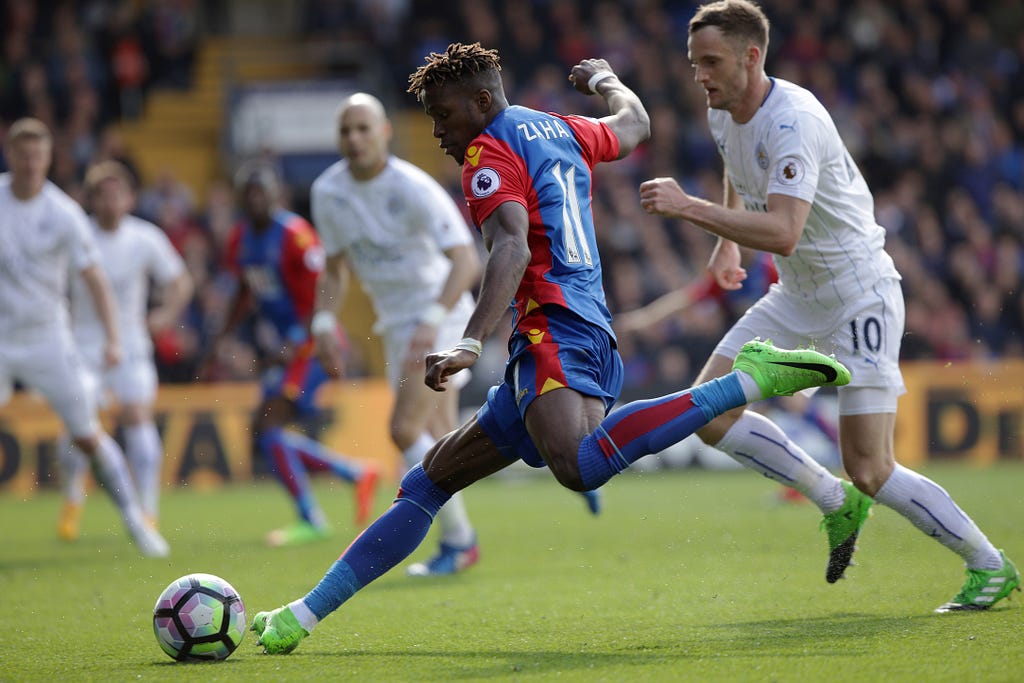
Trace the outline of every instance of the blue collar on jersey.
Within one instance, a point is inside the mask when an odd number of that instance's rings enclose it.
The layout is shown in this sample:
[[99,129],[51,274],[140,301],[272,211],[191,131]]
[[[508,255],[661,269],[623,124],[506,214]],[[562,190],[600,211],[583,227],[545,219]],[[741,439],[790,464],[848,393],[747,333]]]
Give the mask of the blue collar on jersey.
[[769,90],[764,97],[759,107],[763,106],[766,101],[773,91],[775,86],[775,81],[774,77],[769,77],[770,82],[770,86]]

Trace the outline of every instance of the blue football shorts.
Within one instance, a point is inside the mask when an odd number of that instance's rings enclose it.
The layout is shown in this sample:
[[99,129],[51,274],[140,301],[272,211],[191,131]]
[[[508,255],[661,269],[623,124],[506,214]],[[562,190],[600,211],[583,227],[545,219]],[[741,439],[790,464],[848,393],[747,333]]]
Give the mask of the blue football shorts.
[[529,406],[538,396],[560,388],[570,388],[584,395],[600,398],[604,402],[606,414],[621,393],[623,378],[623,365],[613,338],[602,328],[559,306],[548,305],[532,310],[519,324],[509,343],[510,354],[502,383],[489,390],[486,402],[476,414],[477,422],[503,455],[512,460],[521,459],[532,467],[545,467],[544,462],[526,429],[524,417]]

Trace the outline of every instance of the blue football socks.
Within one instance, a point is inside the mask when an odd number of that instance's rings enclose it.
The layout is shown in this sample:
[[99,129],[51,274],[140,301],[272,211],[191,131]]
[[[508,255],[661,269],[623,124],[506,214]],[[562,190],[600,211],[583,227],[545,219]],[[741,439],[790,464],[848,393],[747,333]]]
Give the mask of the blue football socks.
[[316,501],[307,473],[294,449],[285,442],[283,429],[275,427],[267,430],[258,436],[258,444],[273,472],[289,492],[295,503],[303,520],[318,526],[324,523],[323,514]]
[[305,464],[313,464],[318,468],[326,468],[345,481],[354,482],[362,472],[362,466],[343,457],[320,442],[305,435],[291,430],[281,430],[281,442],[298,454]]
[[419,464],[407,472],[400,485],[398,496],[390,508],[358,536],[317,585],[302,600],[318,619],[322,619],[339,607],[356,592],[395,566],[411,554],[423,541],[437,512],[451,496],[433,483]]
[[582,439],[578,452],[578,467],[584,487],[589,490],[599,487],[641,457],[658,452],[684,439],[722,413],[748,403],[736,373],[731,373],[696,387],[659,398],[632,402],[611,412],[592,433]]

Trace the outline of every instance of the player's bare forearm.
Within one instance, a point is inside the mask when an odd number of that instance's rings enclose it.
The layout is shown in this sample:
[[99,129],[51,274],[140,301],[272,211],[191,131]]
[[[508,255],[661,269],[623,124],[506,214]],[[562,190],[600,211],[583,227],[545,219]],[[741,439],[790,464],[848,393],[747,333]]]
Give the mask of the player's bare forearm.
[[645,306],[615,316],[615,328],[621,332],[634,332],[654,325],[669,317],[686,309],[694,302],[690,287],[683,287],[667,293]]
[[476,307],[466,327],[465,336],[483,341],[491,334],[507,310],[516,293],[530,259],[530,253],[527,241],[528,219],[525,208],[516,202],[506,202],[496,209],[483,225],[484,242],[489,251]]
[[166,284],[162,289],[160,294],[161,304],[150,312],[148,319],[148,325],[151,333],[159,332],[174,325],[191,299],[194,290],[191,276],[186,271],[182,271],[178,276]]
[[480,278],[482,269],[479,257],[473,244],[468,244],[448,249],[444,252],[451,262],[452,266],[447,279],[437,301],[449,309],[455,305],[463,294],[476,284]]
[[252,309],[254,304],[251,290],[244,280],[240,280],[238,287],[229,305],[227,315],[223,326],[216,338],[221,339],[231,334],[246,317]]
[[657,178],[642,183],[640,187],[641,204],[645,211],[651,214],[686,220],[715,235],[743,246],[786,256],[790,255],[799,241],[811,204],[795,198],[770,195],[766,212],[749,211],[729,208],[688,194],[672,178]]
[[650,121],[648,113],[639,98],[632,90],[616,79],[610,79],[597,84],[597,92],[606,99],[612,115],[600,119],[612,129],[619,141],[619,159],[629,155],[639,144],[650,138]]
[[[620,149],[618,158],[623,158],[633,151],[638,145],[650,137],[650,118],[640,98],[617,77],[606,59],[587,59],[574,66],[570,74],[570,79],[577,90],[586,94],[597,94],[605,99],[609,107],[610,115],[601,119],[613,131],[619,142]],[[594,84],[594,90],[590,89],[590,79],[603,74],[613,74],[609,76],[601,76]]]
[[[340,378],[344,372],[344,354],[336,323],[332,317],[340,309],[347,290],[349,279],[349,265],[343,251],[328,257],[325,269],[320,274],[317,281],[314,309],[314,318],[311,322],[311,332],[317,357],[327,374],[333,378]],[[326,313],[327,317],[326,324],[321,328],[318,324],[323,324],[315,318]]]
[[718,286],[727,291],[740,289],[747,276],[746,271],[741,265],[741,259],[740,248],[736,242],[719,237],[708,263],[708,270]]
[[347,291],[349,278],[349,265],[343,251],[328,257],[325,268],[318,278],[315,299],[314,310],[319,311],[328,311],[335,312],[340,309]]
[[104,329],[106,340],[106,360],[108,364],[114,364],[120,360],[120,337],[117,323],[116,304],[107,278],[98,265],[91,265],[80,272],[93,301],[96,312]]

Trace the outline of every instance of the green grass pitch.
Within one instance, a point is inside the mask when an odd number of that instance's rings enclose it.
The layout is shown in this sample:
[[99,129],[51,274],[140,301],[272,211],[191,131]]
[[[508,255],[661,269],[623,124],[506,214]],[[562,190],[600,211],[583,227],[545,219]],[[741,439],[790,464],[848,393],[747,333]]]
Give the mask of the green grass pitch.
[[[53,534],[59,498],[48,492],[23,501],[10,494],[0,497],[0,681],[58,680],[475,681],[1019,681],[1024,680],[1024,601],[1021,594],[986,613],[935,615],[931,610],[954,594],[964,579],[962,562],[887,509],[879,508],[864,530],[849,578],[830,586],[824,580],[826,542],[813,505],[779,503],[775,485],[747,472],[682,471],[625,474],[606,486],[604,515],[592,519],[579,497],[558,487],[549,476],[482,481],[465,496],[481,538],[482,562],[462,576],[412,580],[397,569],[371,585],[325,622],[289,657],[261,655],[250,632],[228,661],[209,664],[176,664],[159,649],[151,629],[151,609],[162,588],[179,575],[203,570],[227,578],[242,594],[249,616],[305,594],[352,538],[350,490],[339,484],[318,480],[317,491],[335,525],[334,539],[295,549],[269,549],[261,543],[266,530],[292,520],[285,494],[269,483],[204,492],[178,488],[164,495],[162,525],[173,550],[169,560],[141,560],[125,538],[109,501],[99,493],[91,494],[79,542],[61,544]],[[1009,555],[1024,564],[1024,464],[981,469],[947,464],[926,469]],[[436,547],[433,534],[410,559],[420,559]],[[383,510],[394,491],[386,486],[377,502]]]

